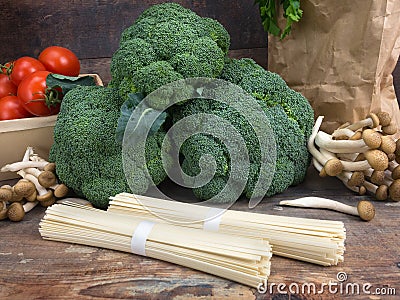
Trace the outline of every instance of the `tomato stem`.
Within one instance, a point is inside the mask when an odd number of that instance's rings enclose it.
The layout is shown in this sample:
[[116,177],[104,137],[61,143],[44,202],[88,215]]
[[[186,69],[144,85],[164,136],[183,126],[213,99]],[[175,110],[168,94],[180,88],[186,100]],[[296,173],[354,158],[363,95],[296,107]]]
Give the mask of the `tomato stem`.
[[60,94],[58,90],[54,88],[46,88],[45,93],[39,92],[31,94],[34,95],[39,95],[37,94],[43,95],[43,98],[37,99],[33,99],[29,101],[28,102],[28,103],[33,102],[40,102],[44,101],[47,107],[49,108],[57,106],[60,102],[61,104]]

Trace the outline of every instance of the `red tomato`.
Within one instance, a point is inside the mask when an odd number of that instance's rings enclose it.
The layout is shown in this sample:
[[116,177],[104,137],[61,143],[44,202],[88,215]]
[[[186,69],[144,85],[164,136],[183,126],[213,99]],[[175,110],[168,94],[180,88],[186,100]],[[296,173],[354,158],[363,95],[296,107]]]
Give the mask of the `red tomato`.
[[34,115],[39,116],[47,116],[59,113],[59,111],[62,94],[61,92],[53,89],[48,88],[46,84],[46,79],[50,72],[46,71],[39,71],[29,75],[22,81],[18,87],[17,95],[25,109]]
[[0,99],[6,96],[11,95],[16,95],[17,93],[17,86],[13,84],[9,77],[10,76],[8,76],[4,74],[0,74]]
[[64,75],[69,76],[78,76],[80,72],[80,64],[79,60],[75,54],[70,50],[66,48],[57,46],[50,46],[42,51],[39,56],[39,60],[46,68],[50,72]]
[[7,120],[23,118],[31,117],[32,115],[27,111],[24,108],[21,104],[21,102],[17,96],[5,96],[0,99],[0,120]]
[[14,62],[10,76],[11,80],[14,84],[18,86],[21,81],[28,75],[37,71],[44,71],[46,70],[43,64],[38,60],[34,58],[30,57],[21,57]]

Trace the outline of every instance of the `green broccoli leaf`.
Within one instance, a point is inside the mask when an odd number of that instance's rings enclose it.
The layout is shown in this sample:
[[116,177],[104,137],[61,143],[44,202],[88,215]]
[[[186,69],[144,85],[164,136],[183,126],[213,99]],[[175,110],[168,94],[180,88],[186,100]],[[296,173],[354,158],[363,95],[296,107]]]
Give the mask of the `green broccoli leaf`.
[[[117,143],[122,144],[123,139],[126,127],[130,119],[133,112],[139,104],[144,99],[144,95],[141,93],[135,93],[133,94],[129,94],[127,99],[121,107],[121,114],[118,120],[118,123],[116,131],[116,139]],[[162,112],[161,115],[160,112],[152,108],[145,106],[143,109],[139,119],[130,121],[135,122],[136,126],[140,126],[140,128],[147,128],[140,122],[144,122],[147,115],[154,113],[160,114],[156,120],[155,120],[151,126],[149,133],[150,134],[157,132],[165,121],[167,116],[166,112]]]
[[69,91],[79,86],[94,86],[96,85],[95,81],[93,77],[88,75],[87,76],[75,77],[67,76],[59,74],[54,74],[52,73],[47,76],[46,81],[46,85],[50,88],[56,88],[58,87],[62,89],[63,96],[64,95]]

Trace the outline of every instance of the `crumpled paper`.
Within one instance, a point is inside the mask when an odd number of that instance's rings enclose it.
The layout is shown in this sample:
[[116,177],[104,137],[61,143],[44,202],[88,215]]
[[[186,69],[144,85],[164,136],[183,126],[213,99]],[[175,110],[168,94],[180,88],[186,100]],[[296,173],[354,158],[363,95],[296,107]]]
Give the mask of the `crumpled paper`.
[[[301,93],[309,100],[315,111],[315,116],[321,115],[325,116],[323,125],[321,129],[327,132],[331,132],[343,123],[357,121],[366,117],[369,112],[385,111],[391,114],[393,120],[400,129],[400,118],[399,107],[394,89],[392,73],[398,60],[400,52],[400,0],[354,0],[350,1],[344,0],[333,1],[329,0],[302,0],[301,5],[303,16],[300,22],[293,24],[291,34],[281,42],[278,37],[269,36],[268,53],[268,69],[281,75],[291,88]],[[281,18],[280,22],[281,29],[284,25],[285,20]]]

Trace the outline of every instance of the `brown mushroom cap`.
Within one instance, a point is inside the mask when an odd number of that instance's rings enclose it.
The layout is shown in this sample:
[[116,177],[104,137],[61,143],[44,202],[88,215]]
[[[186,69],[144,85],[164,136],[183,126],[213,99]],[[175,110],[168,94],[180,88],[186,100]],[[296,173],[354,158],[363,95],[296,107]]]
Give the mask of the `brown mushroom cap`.
[[396,143],[391,137],[387,136],[382,136],[381,138],[382,142],[379,149],[383,151],[387,154],[393,154],[396,150]]
[[376,149],[380,147],[382,141],[380,133],[372,129],[365,129],[362,134],[362,137],[365,143],[368,147],[372,149]]
[[389,194],[390,198],[394,201],[400,201],[400,179],[398,179],[393,181],[389,188]]
[[374,170],[370,178],[372,183],[377,184],[375,185],[380,185],[384,184],[385,180],[385,171],[380,171]]
[[393,180],[395,180],[400,179],[400,165],[399,165],[392,170],[392,175],[391,175]]
[[383,201],[387,199],[388,197],[388,189],[387,185],[380,185],[377,189],[375,193],[375,198],[378,200]]
[[12,193],[12,200],[11,198],[9,202],[21,202],[23,199],[24,198],[20,195],[19,195],[15,192],[14,187],[11,189]]
[[56,167],[55,163],[49,163],[44,167],[44,171],[49,171],[54,173],[56,168]]
[[383,171],[387,169],[389,163],[387,155],[382,151],[374,149],[375,150],[370,150],[366,151],[364,155],[368,162],[374,170]]
[[394,161],[396,157],[397,156],[393,153],[388,153],[390,154],[387,154],[389,162],[392,161]]
[[379,112],[376,114],[379,120],[381,126],[387,126],[391,123],[391,119],[390,115],[386,112]]
[[0,188],[0,201],[4,201],[9,202],[12,198],[13,194],[11,189],[5,188],[1,187],[3,188]]
[[359,189],[359,193],[358,191],[359,195],[365,195],[367,191],[368,190],[364,187],[366,186],[360,186]]
[[28,180],[24,179],[21,179],[14,185],[13,189],[16,194],[22,197],[26,197],[32,194],[36,191],[36,188],[34,184]]
[[13,202],[9,207],[7,211],[7,215],[10,220],[13,221],[17,222],[22,220],[24,218],[25,214],[25,212],[23,206],[20,202]]
[[67,195],[69,191],[68,187],[64,184],[59,184],[54,190],[54,196],[58,198],[62,198],[66,196]]
[[372,124],[371,128],[375,128],[379,126],[380,125],[378,116],[376,114],[372,113],[371,113],[366,117],[371,119],[373,124]]
[[320,172],[319,170],[319,175],[320,177],[324,177],[328,176],[328,173],[327,175],[325,169],[323,166]]
[[[0,220],[3,220],[7,218],[7,212],[8,210],[6,206],[5,207],[5,203],[2,209],[0,209]],[[0,202],[0,203],[4,203],[2,202]]]
[[356,162],[365,160],[365,156],[364,153],[359,153],[355,159],[353,160]]
[[383,126],[382,129],[383,133],[387,134],[388,135],[392,135],[396,133],[397,131],[397,126],[395,124],[391,123],[391,124],[387,126]]
[[360,131],[358,131],[353,134],[355,135],[353,135],[349,138],[347,139],[352,140],[358,140],[362,138],[362,132]]
[[36,199],[40,202],[45,201],[52,200],[50,199],[54,198],[53,191],[49,190],[46,194],[42,195],[38,195]]
[[350,186],[361,186],[364,182],[365,176],[364,178],[364,173],[360,171],[357,171],[353,172],[350,179],[348,180],[347,184]]
[[331,158],[325,163],[324,168],[327,175],[331,176],[335,176],[339,174],[343,171],[343,166],[339,159],[335,158]]
[[396,148],[395,152],[396,156],[400,156],[400,139],[397,139],[396,142]]
[[40,206],[47,207],[48,207],[54,204],[56,201],[55,197],[53,196],[52,198],[44,201],[42,201],[38,202],[42,205]]
[[373,219],[375,215],[375,209],[372,203],[368,201],[362,200],[358,202],[357,208],[358,212],[361,219],[365,221],[369,221]]
[[55,175],[53,172],[44,170],[38,177],[39,184],[46,188],[48,188],[56,184],[57,182],[57,180]]
[[35,188],[35,191],[30,195],[29,195],[26,197],[25,198],[27,201],[32,202],[37,200],[37,191]]

